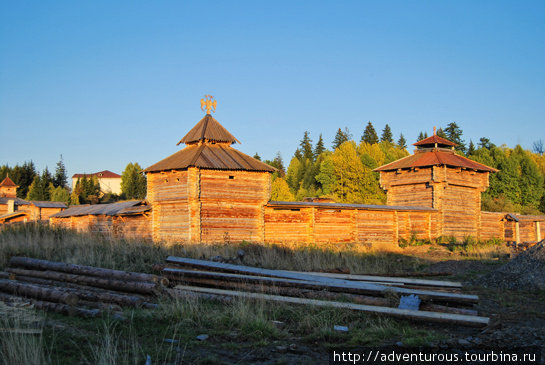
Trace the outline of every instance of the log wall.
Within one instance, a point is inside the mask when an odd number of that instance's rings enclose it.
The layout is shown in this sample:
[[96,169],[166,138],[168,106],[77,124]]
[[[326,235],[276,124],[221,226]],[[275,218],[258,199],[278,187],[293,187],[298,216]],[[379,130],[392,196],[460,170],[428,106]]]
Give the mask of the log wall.
[[484,240],[495,239],[493,238],[501,239],[505,239],[505,228],[504,221],[505,213],[495,212],[484,212],[484,211],[480,213],[481,217],[480,222],[480,231],[479,235],[480,239]]

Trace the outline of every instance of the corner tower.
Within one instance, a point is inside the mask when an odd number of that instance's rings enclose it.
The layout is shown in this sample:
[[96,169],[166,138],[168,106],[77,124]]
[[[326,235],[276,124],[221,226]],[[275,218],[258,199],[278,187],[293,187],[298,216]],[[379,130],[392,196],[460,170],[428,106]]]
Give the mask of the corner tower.
[[19,186],[12,181],[9,177],[10,176],[6,176],[6,177],[0,184],[0,197],[12,198],[16,198],[16,191]]
[[455,153],[454,149],[456,144],[439,136],[435,134],[414,144],[416,148],[414,154],[375,169],[380,173],[380,186],[387,191],[387,205],[418,206],[430,207],[438,210],[439,216],[439,222],[437,236],[453,236],[459,239],[469,236],[480,237],[481,195],[489,186],[489,173],[498,171],[488,166],[476,162]]
[[241,143],[217,121],[209,113],[215,110],[216,102],[207,94],[201,102],[201,108],[208,113],[177,143],[187,145],[183,149],[149,167],[144,170],[147,176],[148,200],[152,207],[152,228],[154,241],[205,242],[218,242],[263,241],[264,233],[262,209],[270,198],[270,174],[274,168],[231,147],[233,143]]

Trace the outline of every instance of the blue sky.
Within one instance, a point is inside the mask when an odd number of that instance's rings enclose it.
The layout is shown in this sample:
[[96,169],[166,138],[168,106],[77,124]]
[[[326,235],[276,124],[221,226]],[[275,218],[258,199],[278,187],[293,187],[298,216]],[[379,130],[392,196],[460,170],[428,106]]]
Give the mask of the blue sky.
[[128,162],[139,162],[144,168],[177,151],[176,143],[203,117],[199,102],[204,94],[213,94],[219,103],[214,117],[243,143],[235,147],[248,154],[272,159],[279,150],[287,164],[306,129],[315,143],[321,132],[329,147],[338,128],[348,127],[358,142],[368,120],[380,131],[388,122],[397,140],[400,132],[413,144],[419,132],[454,121],[462,128],[466,142],[486,136],[496,143],[531,148],[534,141],[545,138],[545,1],[451,1],[135,1],[0,1],[0,164],[16,165],[32,159],[40,170],[47,166],[53,171],[61,153],[70,174],[108,169],[120,174]]

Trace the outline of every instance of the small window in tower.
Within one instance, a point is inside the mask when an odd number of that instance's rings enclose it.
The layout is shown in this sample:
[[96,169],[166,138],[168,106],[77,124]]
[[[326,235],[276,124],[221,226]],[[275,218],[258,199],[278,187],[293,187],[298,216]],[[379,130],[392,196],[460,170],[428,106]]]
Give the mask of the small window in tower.
[[164,182],[168,182],[168,179],[164,179]]
[[178,178],[176,178],[176,181],[179,182],[181,180]]
[[234,179],[234,176],[233,175],[229,175],[229,179]]

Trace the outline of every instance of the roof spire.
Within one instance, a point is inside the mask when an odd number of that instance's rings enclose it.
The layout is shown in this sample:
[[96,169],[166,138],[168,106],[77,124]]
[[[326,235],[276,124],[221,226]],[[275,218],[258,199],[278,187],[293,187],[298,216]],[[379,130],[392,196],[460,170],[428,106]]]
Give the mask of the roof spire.
[[206,107],[206,112],[208,115],[211,111],[214,112],[216,111],[217,102],[216,100],[212,100],[214,97],[212,95],[206,94],[203,99],[202,98],[200,102],[201,104],[201,110],[205,110]]
[[436,126],[434,126],[433,129],[433,135],[436,135]]

